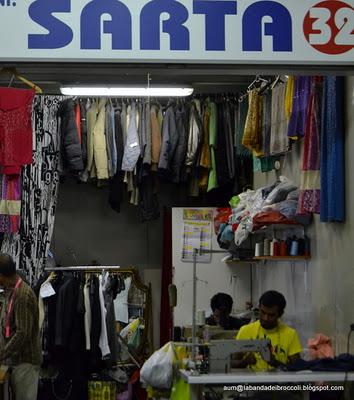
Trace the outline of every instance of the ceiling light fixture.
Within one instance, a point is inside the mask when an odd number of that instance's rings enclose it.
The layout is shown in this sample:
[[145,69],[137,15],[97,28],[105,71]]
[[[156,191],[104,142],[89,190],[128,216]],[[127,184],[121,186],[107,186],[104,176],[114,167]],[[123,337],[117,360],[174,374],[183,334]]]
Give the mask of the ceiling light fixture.
[[63,95],[81,96],[104,97],[184,97],[189,96],[193,93],[194,89],[190,87],[137,87],[131,86],[127,87],[121,86],[101,87],[95,86],[64,86],[59,89]]

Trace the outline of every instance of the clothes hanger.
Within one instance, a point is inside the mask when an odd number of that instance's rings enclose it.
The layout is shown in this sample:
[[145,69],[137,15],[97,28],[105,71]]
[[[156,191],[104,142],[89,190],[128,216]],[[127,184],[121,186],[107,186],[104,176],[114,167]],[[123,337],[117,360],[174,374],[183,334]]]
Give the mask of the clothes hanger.
[[43,90],[41,88],[31,81],[22,76],[17,72],[16,68],[12,67],[4,67],[0,70],[0,74],[7,74],[11,75],[12,79],[14,77],[25,84],[31,88],[35,90],[36,94],[43,94]]
[[247,90],[248,91],[249,91],[255,88],[257,83],[263,83],[268,84],[269,82],[269,80],[265,79],[258,75],[255,78],[248,87]]

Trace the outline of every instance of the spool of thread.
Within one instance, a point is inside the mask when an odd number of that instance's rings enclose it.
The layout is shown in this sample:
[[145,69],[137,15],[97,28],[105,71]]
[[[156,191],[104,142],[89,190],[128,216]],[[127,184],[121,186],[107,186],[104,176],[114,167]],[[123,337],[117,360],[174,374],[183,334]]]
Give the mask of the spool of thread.
[[273,249],[273,254],[271,255],[275,256],[279,256],[280,252],[280,248],[279,243],[277,239],[273,239],[273,243],[272,241],[273,247],[272,245]]
[[279,246],[280,248],[280,256],[287,256],[287,246],[285,241],[283,240],[282,239]]
[[255,257],[263,256],[263,243],[256,243],[255,248]]
[[266,256],[270,256],[270,246],[271,248],[270,243],[271,243],[269,239],[265,238],[263,244],[263,255]]
[[205,311],[203,310],[197,310],[196,315],[196,324],[199,325],[205,325]]
[[290,255],[293,256],[297,256],[298,254],[298,242],[296,239],[292,241]]

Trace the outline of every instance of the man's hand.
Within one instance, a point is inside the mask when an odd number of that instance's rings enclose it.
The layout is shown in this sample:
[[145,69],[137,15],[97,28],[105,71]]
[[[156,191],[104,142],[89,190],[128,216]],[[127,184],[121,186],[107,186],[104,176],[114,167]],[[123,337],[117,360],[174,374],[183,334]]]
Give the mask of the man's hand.
[[236,353],[233,358],[232,361],[232,367],[235,368],[245,368],[249,366],[250,365],[255,365],[257,361],[255,356],[254,353]]

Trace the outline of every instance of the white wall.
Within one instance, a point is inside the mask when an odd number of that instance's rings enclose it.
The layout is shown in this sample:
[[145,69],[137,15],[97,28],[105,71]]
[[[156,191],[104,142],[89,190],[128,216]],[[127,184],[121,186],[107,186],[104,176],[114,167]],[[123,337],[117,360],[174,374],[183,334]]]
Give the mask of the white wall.
[[[207,315],[211,313],[210,304],[211,297],[218,292],[224,292],[230,294],[234,300],[234,312],[244,310],[245,302],[250,300],[251,296],[250,291],[250,265],[241,263],[235,263],[231,265],[220,262],[226,254],[212,254],[211,263],[197,263],[197,276],[200,280],[197,284],[197,310],[205,310]],[[190,325],[192,322],[192,272],[193,263],[181,262],[181,256],[183,224],[183,208],[173,208],[172,212],[173,232],[173,265],[174,275],[173,280],[177,288],[177,304],[174,315],[174,326]],[[212,245],[212,249],[219,249],[214,231],[213,230]]]

